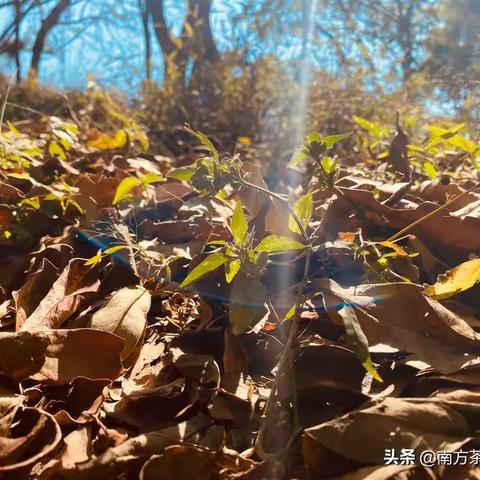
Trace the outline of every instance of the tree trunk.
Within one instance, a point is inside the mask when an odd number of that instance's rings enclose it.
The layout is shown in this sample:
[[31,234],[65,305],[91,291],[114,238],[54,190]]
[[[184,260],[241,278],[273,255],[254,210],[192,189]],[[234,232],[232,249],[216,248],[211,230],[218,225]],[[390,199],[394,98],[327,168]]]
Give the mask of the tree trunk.
[[176,91],[183,91],[186,85],[186,74],[189,63],[193,61],[193,72],[205,63],[218,61],[220,57],[212,33],[210,23],[210,16],[211,0],[188,0],[187,7],[187,13],[180,38],[175,40],[172,37],[165,20],[163,0],[147,0],[147,10],[153,21],[154,30],[163,55],[165,73],[164,82],[167,89],[172,88]]
[[401,10],[399,17],[399,43],[401,44],[403,52],[402,65],[402,74],[404,83],[409,79],[414,72],[414,58],[413,54],[414,48],[413,41],[413,11],[414,9],[413,0],[410,0],[405,7],[405,10]]
[[151,40],[149,26],[149,19],[148,6],[144,0],[138,0],[138,3],[142,21],[144,35],[145,49],[145,73],[147,82],[151,82]]
[[163,0],[147,0],[147,11],[153,22],[154,30],[156,37],[162,52],[164,63],[164,83],[166,88],[170,88],[182,83],[184,76],[181,66],[183,54],[184,46],[182,45],[179,50],[172,38],[165,19]]
[[46,39],[50,31],[58,24],[61,15],[70,5],[70,0],[60,0],[47,16],[42,22],[40,29],[37,34],[32,51],[32,57],[29,77],[31,81],[36,82],[38,75],[39,66],[44,49]]
[[21,79],[21,70],[20,51],[21,47],[20,36],[20,25],[22,14],[21,4],[21,0],[15,0],[15,53],[16,75],[16,83],[20,85]]
[[220,56],[215,42],[213,36],[210,23],[211,0],[189,0],[188,4],[189,8],[189,13],[186,19],[192,26],[194,34],[191,40],[192,45],[197,48],[197,56],[200,57],[196,60],[202,61],[215,62],[219,60]]

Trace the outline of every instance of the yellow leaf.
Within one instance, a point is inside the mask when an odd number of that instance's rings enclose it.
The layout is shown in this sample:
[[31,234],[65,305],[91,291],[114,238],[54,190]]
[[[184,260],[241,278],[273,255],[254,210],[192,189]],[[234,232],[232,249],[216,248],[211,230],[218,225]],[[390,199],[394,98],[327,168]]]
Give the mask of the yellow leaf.
[[53,141],[52,140],[49,144],[48,149],[50,156],[55,157],[56,157],[62,160],[66,160],[66,156],[64,150],[57,142]]
[[122,148],[127,144],[128,138],[126,131],[122,129],[116,131],[114,138],[100,132],[97,137],[93,139],[88,142],[88,146],[100,150],[110,150]]
[[401,247],[395,243],[390,241],[383,241],[381,242],[377,242],[380,243],[378,244],[391,249],[400,257],[408,257],[408,253]]
[[7,122],[7,126],[10,132],[15,136],[20,136],[20,132],[19,131],[12,122],[8,121]]
[[375,368],[369,355],[368,357],[362,364],[365,369],[373,378],[379,382],[383,383],[383,380]]
[[194,31],[192,26],[189,22],[185,22],[184,27],[185,31],[189,37],[193,38],[194,36]]
[[252,141],[253,140],[249,137],[245,136],[242,136],[238,137],[238,142],[243,145],[247,146],[251,145]]
[[109,255],[115,254],[115,253],[124,249],[126,249],[129,247],[126,245],[118,245],[109,248],[103,251],[105,252],[102,253]]
[[12,178],[20,179],[21,180],[30,180],[30,175],[26,172],[18,173],[14,172],[12,173],[8,173],[7,175]]
[[114,198],[112,204],[115,205],[127,196],[133,189],[142,184],[141,180],[136,177],[127,177],[122,180],[118,186],[116,190]]
[[94,265],[100,262],[102,258],[102,254],[101,252],[87,260],[84,264],[84,266],[89,266]]
[[435,300],[442,300],[473,287],[476,283],[480,281],[480,259],[474,259],[463,263],[452,269],[446,272],[445,277],[434,284],[425,288],[425,293]]
[[231,283],[235,276],[237,274],[241,267],[241,261],[240,259],[236,259],[229,263],[225,264],[226,269],[225,274],[226,279],[227,283]]

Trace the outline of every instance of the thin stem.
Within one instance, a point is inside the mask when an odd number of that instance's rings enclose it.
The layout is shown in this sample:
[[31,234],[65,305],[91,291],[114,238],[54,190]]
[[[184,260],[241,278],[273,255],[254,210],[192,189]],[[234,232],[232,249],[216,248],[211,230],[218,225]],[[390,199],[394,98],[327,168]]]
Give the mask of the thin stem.
[[[269,458],[274,459],[279,457],[290,448],[292,439],[298,434],[299,428],[299,423],[297,405],[298,404],[294,368],[294,359],[292,353],[294,346],[298,336],[298,329],[304,290],[307,283],[311,260],[312,250],[310,239],[304,227],[288,201],[280,195],[265,188],[251,183],[241,178],[238,179],[242,185],[261,192],[270,197],[279,201],[288,210],[298,227],[305,244],[305,262],[303,276],[297,288],[294,314],[286,343],[281,357],[279,361],[277,374],[274,380],[270,395],[265,406],[264,419],[260,429],[256,443],[256,449],[261,458],[265,459]],[[273,410],[275,405],[275,400],[279,390],[279,384],[282,378],[289,370],[291,374],[293,414],[293,431],[292,436],[284,449],[278,453],[269,453],[264,450],[263,445],[263,441],[270,418],[274,416]]]
[[7,90],[6,88],[5,96],[0,109],[0,133],[1,135],[6,108],[8,102],[8,98],[12,87],[12,84],[10,80],[7,85]]

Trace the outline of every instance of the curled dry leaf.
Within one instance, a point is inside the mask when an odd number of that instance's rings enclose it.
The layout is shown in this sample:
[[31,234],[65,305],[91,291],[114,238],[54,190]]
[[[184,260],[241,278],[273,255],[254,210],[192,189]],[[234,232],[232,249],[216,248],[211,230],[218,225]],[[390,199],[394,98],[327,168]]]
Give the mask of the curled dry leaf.
[[62,436],[60,428],[53,416],[39,409],[31,408],[22,408],[17,410],[16,414],[12,421],[11,427],[6,437],[0,434],[0,475],[7,473],[29,468],[33,466],[55,451],[61,440]]
[[49,413],[53,414],[61,427],[69,427],[89,423],[97,415],[106,396],[105,388],[112,382],[108,379],[93,379],[82,377],[77,377],[68,384],[67,389],[62,387],[45,392],[45,397],[46,403],[44,409]]
[[230,311],[229,315],[232,334],[237,335],[244,333],[255,326],[257,323],[266,318],[268,311],[265,305],[267,297],[267,291],[264,285],[258,280],[249,278],[245,276],[236,276],[233,282],[229,297],[230,305]]
[[97,272],[93,269],[86,267],[84,259],[73,259],[69,263],[60,276],[56,279],[48,293],[40,302],[37,307],[25,321],[21,327],[22,330],[32,331],[51,328],[60,328],[65,321],[74,314],[88,294],[95,293],[100,288],[100,283]]
[[212,427],[212,422],[210,418],[200,414],[177,425],[163,429],[150,432],[130,438],[119,445],[109,448],[100,455],[93,457],[89,461],[77,466],[74,471],[69,471],[70,478],[84,479],[95,478],[114,478],[121,472],[125,472],[131,466],[147,460],[154,455],[162,453],[166,447],[179,444],[186,440],[189,444],[196,444],[215,451],[219,449],[223,441],[224,430]]

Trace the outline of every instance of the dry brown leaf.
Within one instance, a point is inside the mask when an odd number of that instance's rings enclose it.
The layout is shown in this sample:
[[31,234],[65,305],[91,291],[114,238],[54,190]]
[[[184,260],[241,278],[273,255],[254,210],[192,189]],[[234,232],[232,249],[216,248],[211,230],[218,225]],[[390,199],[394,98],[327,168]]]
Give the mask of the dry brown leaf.
[[[433,402],[415,403],[406,399],[387,398],[380,402],[372,404],[368,407],[306,430],[303,437],[303,449],[304,459],[313,478],[326,478],[334,472],[341,473],[343,461],[344,472],[351,468],[352,461],[359,465],[366,464],[384,465],[385,449],[393,449],[412,448],[419,452],[427,450],[439,451],[441,450],[456,451],[470,440],[473,432],[464,417],[448,406]],[[332,464],[336,457],[336,465]]]
[[166,447],[178,444],[186,440],[190,444],[195,444],[218,451],[222,443],[224,434],[223,429],[209,428],[212,424],[211,419],[203,415],[198,415],[177,425],[160,430],[149,432],[129,439],[119,445],[110,448],[100,455],[92,458],[87,462],[77,466],[76,470],[69,472],[70,478],[80,479],[99,478],[115,478],[120,472],[124,472],[141,460],[145,461],[154,455],[162,453]]
[[126,359],[133,350],[143,335],[145,330],[147,321],[146,317],[151,305],[151,297],[148,291],[138,285],[134,287],[125,287],[114,293],[105,305],[92,316],[88,326],[94,329],[112,333],[123,339],[125,343],[121,353],[122,359]]
[[121,371],[120,353],[124,343],[122,339],[112,334],[91,329],[73,329],[71,330],[55,330],[34,332],[0,333],[0,370],[17,382],[34,374],[36,380],[50,383],[63,384],[68,383],[77,377],[86,377],[94,379],[116,379]]
[[413,284],[399,283],[364,285],[348,289],[344,289],[330,279],[320,279],[315,284],[321,290],[332,291],[351,302],[357,312],[361,326],[371,345],[379,343],[388,345],[413,355],[444,373],[454,372],[469,364],[480,361],[480,336],[467,323],[440,304],[424,295],[421,287]]
[[[425,220],[408,232],[416,236],[435,253],[442,258],[447,258],[451,257],[460,261],[465,260],[469,253],[480,250],[480,237],[477,233],[480,229],[480,218],[469,216],[460,217],[446,211],[442,211]],[[346,229],[350,221],[338,210],[351,211],[352,206],[351,201],[361,209],[364,216],[377,227],[387,227],[399,230],[430,213],[439,206],[429,202],[422,203],[414,208],[390,208],[380,203],[375,197],[373,192],[343,188],[342,192],[348,197],[349,202],[341,198],[334,202],[326,227],[330,231],[337,233]]]
[[7,437],[0,436],[0,475],[8,472],[12,472],[31,467],[52,453],[57,447],[61,440],[61,432],[60,428],[52,415],[35,408],[24,408],[18,410]]
[[69,263],[60,276],[56,279],[48,293],[40,302],[37,307],[25,321],[21,327],[21,330],[25,330],[32,331],[53,328],[60,328],[66,320],[74,314],[81,304],[85,297],[89,294],[97,292],[100,286],[100,282],[97,271],[84,265],[86,260],[80,259],[73,259]]
[[[265,230],[273,234],[282,235],[288,235],[289,231],[288,226],[288,216],[285,209],[278,200],[272,199],[264,193],[250,188],[242,188],[238,194],[243,204],[254,217],[261,213],[265,214]],[[249,182],[264,189],[269,189],[263,178],[260,168],[256,163],[249,162],[245,164],[246,173],[246,177]]]
[[173,478],[180,480],[190,480],[193,478],[200,480],[211,480],[218,469],[216,465],[217,455],[213,452],[199,448],[175,445],[166,448],[163,454],[155,456],[148,460],[142,468],[140,475],[140,480],[165,480]]

